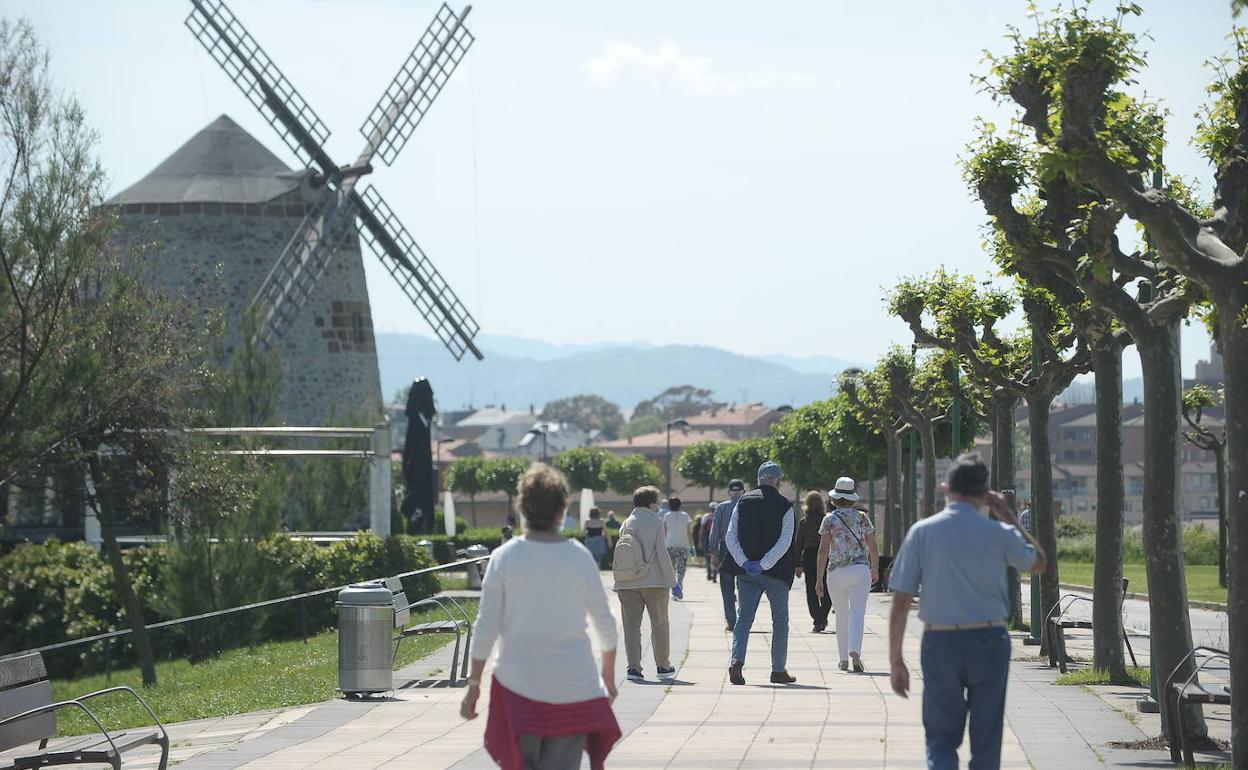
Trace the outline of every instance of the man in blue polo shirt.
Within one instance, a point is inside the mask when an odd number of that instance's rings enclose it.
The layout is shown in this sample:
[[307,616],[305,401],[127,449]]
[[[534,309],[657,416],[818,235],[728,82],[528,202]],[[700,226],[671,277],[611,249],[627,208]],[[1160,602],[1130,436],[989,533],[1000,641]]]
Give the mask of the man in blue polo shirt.
[[[1022,528],[1002,495],[989,490],[989,471],[977,453],[960,455],[949,470],[944,510],[911,526],[892,567],[890,585],[895,594],[890,619],[890,654],[892,690],[907,698],[911,679],[901,651],[912,596],[920,595],[919,618],[925,625],[920,657],[924,685],[922,711],[926,737],[927,766],[934,770],[959,767],[957,754],[969,712],[971,769],[999,768],[1011,642],[1005,623],[1010,611],[1006,566],[1036,574],[1044,571],[1045,557],[1037,542]],[[997,521],[980,512],[985,507]]]

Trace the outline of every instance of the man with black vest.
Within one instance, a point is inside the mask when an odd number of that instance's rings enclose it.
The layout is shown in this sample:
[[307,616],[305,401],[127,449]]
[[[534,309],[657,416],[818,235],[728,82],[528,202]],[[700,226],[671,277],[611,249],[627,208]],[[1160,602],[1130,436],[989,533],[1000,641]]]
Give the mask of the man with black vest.
[[740,497],[732,513],[725,540],[730,558],[720,569],[736,576],[739,610],[733,633],[729,671],[730,681],[735,685],[746,684],[742,672],[750,630],[762,595],[766,595],[771,608],[773,631],[771,650],[772,664],[771,683],[788,684],[797,681],[786,670],[789,617],[789,593],[794,580],[795,566],[792,549],[796,518],[792,503],[777,489],[783,474],[778,464],[768,461],[758,468],[758,488]]

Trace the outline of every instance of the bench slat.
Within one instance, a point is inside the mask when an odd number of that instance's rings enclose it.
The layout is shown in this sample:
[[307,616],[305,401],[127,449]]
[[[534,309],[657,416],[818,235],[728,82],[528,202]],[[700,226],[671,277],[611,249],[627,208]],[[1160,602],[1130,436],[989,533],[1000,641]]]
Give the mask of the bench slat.
[[401,633],[402,636],[408,636],[432,633],[456,633],[458,629],[464,625],[462,622],[442,621],[418,624],[404,629]]
[[[22,719],[0,727],[0,751],[6,750],[56,736],[57,732],[57,717],[54,711]],[[0,718],[8,717],[34,708],[52,703],[52,689],[49,681],[45,680],[5,690],[0,693]]]
[[37,653],[30,654],[0,659],[0,690],[39,681],[47,678],[46,670],[41,654]]

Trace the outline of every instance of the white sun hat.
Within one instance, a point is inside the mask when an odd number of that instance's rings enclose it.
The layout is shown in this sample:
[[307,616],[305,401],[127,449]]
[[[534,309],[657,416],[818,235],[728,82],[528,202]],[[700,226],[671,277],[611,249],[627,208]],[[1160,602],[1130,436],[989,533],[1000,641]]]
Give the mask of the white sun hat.
[[839,477],[836,482],[833,489],[829,491],[829,496],[834,499],[845,500],[851,502],[855,502],[859,500],[858,494],[854,491],[856,486],[854,479],[847,477]]

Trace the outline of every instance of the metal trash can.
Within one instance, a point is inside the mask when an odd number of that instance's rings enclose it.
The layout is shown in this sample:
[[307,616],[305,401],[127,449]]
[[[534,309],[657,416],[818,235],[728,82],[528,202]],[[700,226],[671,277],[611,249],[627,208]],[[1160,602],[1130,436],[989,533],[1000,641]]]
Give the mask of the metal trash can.
[[416,547],[425,550],[430,559],[436,564],[437,560],[435,553],[435,547],[433,543],[425,538],[416,543]]
[[[484,561],[473,564],[467,565],[467,569],[468,585],[469,589],[480,589],[482,586],[482,579],[489,561]],[[475,558],[484,556],[488,556],[490,552],[488,548],[479,544],[475,544],[464,549],[465,558]]]
[[352,584],[339,592],[336,604],[338,612],[338,689],[348,695],[374,694],[393,690],[392,653],[394,622],[393,594],[381,581]]

